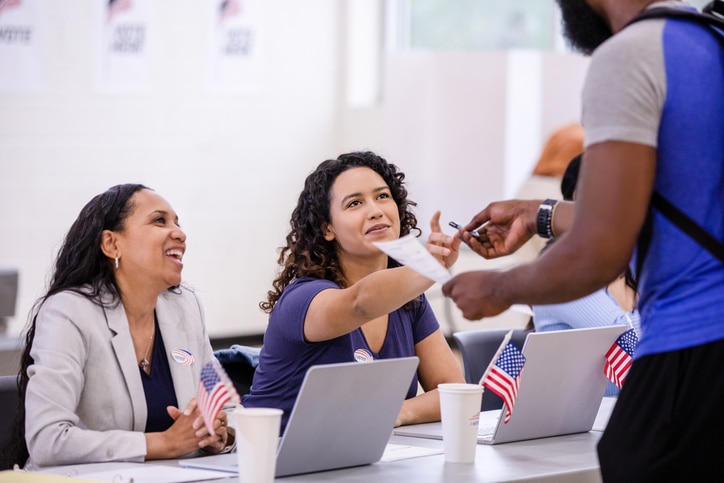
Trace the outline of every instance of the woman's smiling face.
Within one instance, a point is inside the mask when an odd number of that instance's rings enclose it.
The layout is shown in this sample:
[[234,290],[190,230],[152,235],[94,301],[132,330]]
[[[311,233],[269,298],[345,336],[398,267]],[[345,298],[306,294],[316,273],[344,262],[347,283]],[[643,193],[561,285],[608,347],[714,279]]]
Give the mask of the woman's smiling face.
[[324,227],[325,238],[329,241],[336,240],[340,257],[345,255],[352,256],[379,255],[380,251],[371,242],[398,239],[400,234],[400,220],[398,206],[393,198],[389,187],[378,173],[368,167],[357,167],[341,172],[332,185],[330,197],[330,223]]
[[186,235],[180,227],[176,213],[167,201],[153,191],[140,190],[131,197],[132,212],[125,220],[122,231],[116,233],[120,262],[117,277],[123,277],[126,281],[134,284],[151,285],[161,290],[181,284],[182,259],[186,249]]

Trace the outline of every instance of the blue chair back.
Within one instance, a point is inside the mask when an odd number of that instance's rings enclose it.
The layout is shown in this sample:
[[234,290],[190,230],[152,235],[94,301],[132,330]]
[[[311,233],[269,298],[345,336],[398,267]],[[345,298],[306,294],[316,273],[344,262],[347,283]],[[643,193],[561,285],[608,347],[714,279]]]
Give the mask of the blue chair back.
[[259,359],[260,348],[234,344],[227,349],[221,349],[214,352],[215,356],[225,370],[232,381],[240,396],[250,393],[253,378]]

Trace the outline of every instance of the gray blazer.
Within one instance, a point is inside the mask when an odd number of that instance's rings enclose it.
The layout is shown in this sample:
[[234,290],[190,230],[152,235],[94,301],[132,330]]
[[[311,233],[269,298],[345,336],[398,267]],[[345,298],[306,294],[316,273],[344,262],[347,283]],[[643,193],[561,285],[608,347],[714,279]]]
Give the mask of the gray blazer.
[[[74,292],[62,292],[47,299],[38,314],[31,354],[35,363],[28,368],[29,380],[25,399],[26,416],[25,429],[31,464],[42,466],[111,461],[143,461],[146,453],[145,429],[147,410],[144,391],[124,308],[120,304],[114,308],[103,308]],[[204,323],[202,306],[193,292],[185,288],[179,288],[180,293],[165,292],[159,296],[156,307],[157,318],[167,354],[177,400],[181,410],[196,396],[201,368],[214,357]],[[172,352],[176,349],[184,349],[193,355],[193,363],[185,365],[183,358],[174,359]]]

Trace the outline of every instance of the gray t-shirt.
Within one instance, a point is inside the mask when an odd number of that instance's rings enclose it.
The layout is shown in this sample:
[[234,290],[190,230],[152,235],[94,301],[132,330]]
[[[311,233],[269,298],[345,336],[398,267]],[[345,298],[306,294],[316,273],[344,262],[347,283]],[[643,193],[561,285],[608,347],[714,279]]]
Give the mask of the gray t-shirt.
[[[662,109],[666,96],[666,84],[662,38],[664,20],[653,19],[638,23],[635,28],[627,28],[618,33],[599,47],[592,57],[583,90],[583,106],[582,121],[585,131],[585,146],[607,141],[621,141],[638,143],[656,147]],[[649,8],[682,6],[687,4],[677,1],[663,1],[652,4]]]

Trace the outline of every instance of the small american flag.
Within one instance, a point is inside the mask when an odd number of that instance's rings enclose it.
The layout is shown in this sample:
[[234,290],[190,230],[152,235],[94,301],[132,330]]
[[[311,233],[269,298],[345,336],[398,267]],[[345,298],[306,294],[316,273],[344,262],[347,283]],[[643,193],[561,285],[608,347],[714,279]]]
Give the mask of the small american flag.
[[0,13],[5,10],[20,6],[22,4],[21,0],[0,0]]
[[214,428],[214,424],[216,417],[225,404],[231,402],[235,404],[239,404],[240,400],[238,393],[224,370],[216,359],[213,359],[203,367],[201,372],[197,398],[198,407],[201,412],[208,430],[210,434],[215,434]]
[[632,364],[633,357],[638,340],[637,336],[634,329],[629,329],[618,337],[616,341],[607,352],[605,356],[606,361],[604,368],[604,373],[608,379],[612,381],[617,387],[622,388],[625,380]]
[[488,370],[480,382],[485,388],[489,389],[503,399],[506,409],[504,422],[507,423],[511,416],[518,390],[521,372],[525,363],[525,357],[512,342],[508,342],[495,362]]
[[113,18],[119,13],[132,7],[132,3],[131,0],[109,0],[107,8],[107,22],[110,23]]
[[227,19],[231,17],[235,16],[239,14],[241,10],[238,0],[225,0],[221,2],[219,9],[220,13],[220,21],[223,22]]

